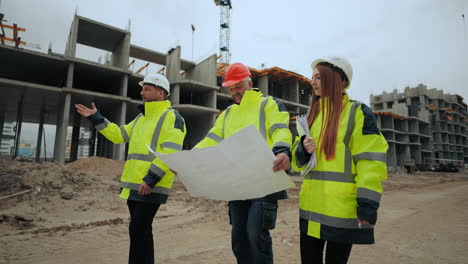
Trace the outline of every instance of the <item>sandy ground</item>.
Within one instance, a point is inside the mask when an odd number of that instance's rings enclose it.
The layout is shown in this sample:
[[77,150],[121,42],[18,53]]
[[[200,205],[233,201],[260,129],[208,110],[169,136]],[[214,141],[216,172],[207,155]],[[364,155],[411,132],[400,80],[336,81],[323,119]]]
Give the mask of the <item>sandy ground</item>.
[[[30,193],[0,201],[0,263],[126,263],[128,251],[128,214],[125,202],[117,197],[118,186],[117,179],[124,163],[100,158],[92,158],[65,165],[50,163],[38,164],[0,159],[0,198],[10,194],[29,189]],[[371,246],[354,246],[349,263],[468,263],[468,174],[428,173],[418,173],[411,175],[392,175],[384,183],[385,189],[376,230],[376,244]],[[227,203],[190,197],[181,183],[176,181],[169,202],[161,207],[154,222],[156,263],[236,263],[230,248],[230,227],[227,220]],[[288,191],[289,199],[281,201],[276,228],[272,233],[276,263],[299,263],[298,203],[297,199],[301,177],[293,177],[298,187]]]

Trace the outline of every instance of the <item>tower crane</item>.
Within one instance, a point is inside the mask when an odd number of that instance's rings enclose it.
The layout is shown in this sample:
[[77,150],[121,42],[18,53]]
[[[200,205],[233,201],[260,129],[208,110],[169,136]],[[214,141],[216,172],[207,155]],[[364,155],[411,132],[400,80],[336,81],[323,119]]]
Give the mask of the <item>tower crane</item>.
[[230,63],[230,54],[231,56],[230,49],[230,10],[232,9],[232,5],[230,0],[214,0],[216,6],[220,6],[220,37],[219,48],[221,57],[220,62],[228,64]]

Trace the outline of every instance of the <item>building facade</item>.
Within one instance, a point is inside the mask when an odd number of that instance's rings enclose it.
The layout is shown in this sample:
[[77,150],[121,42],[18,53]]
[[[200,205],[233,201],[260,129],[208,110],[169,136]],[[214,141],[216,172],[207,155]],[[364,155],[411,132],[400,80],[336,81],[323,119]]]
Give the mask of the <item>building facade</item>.
[[[161,71],[171,82],[171,93],[170,100],[173,106],[185,119],[188,132],[184,144],[184,149],[190,149],[203,138],[214,124],[216,117],[232,102],[228,91],[221,87],[223,73],[228,65],[217,62],[217,55],[213,54],[199,63],[192,62],[181,58],[181,47],[177,46],[164,53],[131,44],[131,32],[95,21],[75,14],[73,18],[64,54],[59,54],[49,50],[47,54],[0,44],[0,58],[7,63],[0,64],[0,89],[3,95],[0,99],[0,123],[13,121],[39,124],[38,136],[42,134],[44,124],[56,125],[53,159],[59,162],[95,155],[120,160],[125,159],[126,144],[114,145],[93,129],[90,122],[75,112],[74,105],[78,103],[90,106],[93,101],[102,114],[111,121],[119,125],[131,122],[139,113],[136,106],[142,104],[138,82],[145,77],[140,71],[132,71],[130,66],[134,59],[165,67]],[[263,94],[278,97],[291,114],[305,113],[309,107],[311,85],[310,80],[298,74],[276,67],[268,69],[258,70],[251,68],[254,86],[259,88]],[[96,62],[78,57],[76,51],[78,45],[83,45],[106,51],[111,55],[105,63]],[[37,142],[37,153],[41,153],[41,142]],[[82,134],[83,128],[89,130],[89,135]],[[295,123],[291,121],[291,129],[295,131]],[[71,127],[71,136],[67,135]]]
[[389,169],[399,169],[413,166],[419,169],[430,169],[432,165],[439,163],[450,163],[460,167],[468,163],[468,119],[467,106],[460,95],[445,94],[442,90],[430,89],[421,84],[415,88],[406,87],[404,91],[400,93],[396,90],[390,93],[383,92],[379,95],[370,95],[370,102],[371,106],[378,116],[382,132],[389,144],[387,159]]

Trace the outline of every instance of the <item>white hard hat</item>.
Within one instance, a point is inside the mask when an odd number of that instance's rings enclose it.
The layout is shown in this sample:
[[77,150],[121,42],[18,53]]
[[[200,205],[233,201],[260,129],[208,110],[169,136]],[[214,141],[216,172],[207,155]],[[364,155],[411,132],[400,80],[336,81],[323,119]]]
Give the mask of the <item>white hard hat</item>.
[[331,64],[341,69],[345,74],[348,79],[348,85],[345,89],[349,88],[351,83],[353,72],[352,67],[349,61],[345,58],[336,56],[331,56],[333,57],[325,57],[314,60],[311,65],[312,71],[319,63],[324,62],[326,62]]
[[139,82],[139,85],[143,87],[144,84],[146,83],[154,85],[163,89],[168,92],[167,93],[169,96],[170,94],[170,86],[169,82],[166,77],[160,74],[154,73],[155,74],[150,74],[146,76],[145,76],[144,80]]

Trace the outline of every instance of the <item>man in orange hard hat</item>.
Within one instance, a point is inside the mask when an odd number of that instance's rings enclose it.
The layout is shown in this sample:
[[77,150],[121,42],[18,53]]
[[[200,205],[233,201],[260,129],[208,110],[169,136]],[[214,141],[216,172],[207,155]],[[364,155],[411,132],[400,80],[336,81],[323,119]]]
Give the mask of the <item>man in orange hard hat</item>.
[[[257,88],[253,88],[253,84],[249,68],[240,63],[234,63],[227,68],[224,81],[222,85],[229,88],[232,97],[235,103],[228,107],[217,119],[215,125],[209,132],[205,138],[194,147],[201,148],[215,145],[242,129],[250,125],[254,125],[262,135],[264,139],[271,148],[276,157],[272,166],[272,171],[287,170],[290,166],[291,153],[290,149],[292,137],[289,127],[289,114],[283,104],[275,98],[263,95]],[[229,201],[229,215],[232,228],[232,249],[238,263],[273,263],[272,241],[269,231],[275,227],[278,204],[277,200],[287,198],[285,190],[254,199]]]

